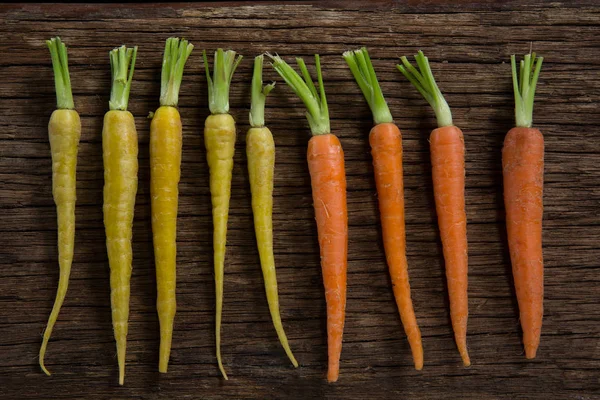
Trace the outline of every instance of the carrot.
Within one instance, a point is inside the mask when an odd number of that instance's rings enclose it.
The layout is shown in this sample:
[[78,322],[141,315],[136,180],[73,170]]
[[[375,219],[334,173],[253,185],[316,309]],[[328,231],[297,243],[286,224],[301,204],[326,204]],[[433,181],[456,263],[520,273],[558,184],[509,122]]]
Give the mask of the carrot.
[[214,57],[213,79],[210,75],[208,60],[204,50],[203,55],[208,84],[209,104],[211,115],[206,118],[205,124],[204,135],[210,178],[210,187],[212,206],[213,228],[214,265],[216,301],[216,350],[218,366],[224,378],[228,379],[222,363],[220,350],[225,249],[233,163],[233,158],[235,149],[236,133],[235,121],[229,113],[229,90],[233,74],[243,56],[236,57],[236,53],[232,50],[224,51],[218,48]]
[[502,158],[504,189],[504,198],[508,241],[514,281],[520,314],[526,358],[530,359],[535,358],[540,339],[543,315],[543,274],[542,227],[543,205],[544,139],[539,129],[532,128],[533,105],[536,87],[543,60],[534,53],[525,55],[520,64],[520,77],[517,77],[517,68],[514,55],[511,56],[512,73],[515,101],[516,127],[511,129],[506,135],[502,152]]
[[131,244],[134,210],[138,181],[138,148],[137,135],[133,115],[127,110],[130,88],[133,75],[137,51],[137,46],[132,49],[122,46],[111,50],[110,55],[112,78],[112,86],[109,107],[110,111],[105,114],[102,136],[104,171],[104,201],[103,208],[107,250],[110,269],[111,302],[113,327],[117,348],[117,354],[119,369],[119,384],[123,386],[125,369],[126,341],[128,326],[130,287],[130,282],[132,267],[132,249]]
[[74,109],[68,65],[67,48],[58,36],[46,42],[50,50],[54,72],[57,101],[57,108],[52,114],[48,126],[52,160],[52,174],[53,196],[57,211],[58,240],[59,280],[55,301],[43,336],[43,340],[39,353],[39,365],[46,374],[50,375],[44,364],[44,359],[47,345],[67,292],[74,249],[76,188],[76,169],[78,148],[81,132],[81,126],[79,114]]
[[450,304],[450,311],[455,340],[464,365],[469,367],[470,361],[466,344],[468,309],[468,249],[466,228],[467,222],[465,208],[465,179],[464,140],[462,131],[452,123],[452,117],[450,109],[435,81],[427,57],[420,51],[415,57],[418,66],[418,70],[409,63],[406,57],[401,58],[403,65],[397,65],[399,70],[416,88],[433,108],[437,119],[438,128],[432,131],[430,141],[433,186],[438,222],[446,267],[446,274]]
[[355,51],[347,51],[343,55],[368,103],[373,115],[375,125],[371,130],[369,136],[377,190],[385,251],[397,306],[411,349],[416,370],[421,370],[423,366],[423,350],[420,331],[413,308],[408,277],[408,265],[406,255],[406,246],[404,192],[402,158],[402,139],[401,132],[395,124],[376,77],[367,49],[364,47]]
[[176,228],[178,204],[178,185],[180,177],[182,142],[182,122],[177,108],[179,91],[185,64],[193,48],[192,44],[178,38],[170,38],[166,40],[162,71],[160,105],[153,116],[150,129],[150,153],[152,225],[157,285],[157,309],[160,326],[159,372],[166,373],[168,368],[176,306]]
[[274,87],[274,83],[263,86],[262,76],[263,64],[263,54],[255,58],[252,88],[251,110],[249,115],[250,127],[246,139],[247,145],[246,149],[249,175],[252,198],[252,206],[256,236],[267,299],[272,320],[280,342],[292,364],[297,368],[298,364],[290,348],[282,323],[279,308],[278,290],[273,250],[272,212],[273,206],[273,181],[275,157],[275,148],[272,133],[265,125],[264,118],[264,112],[266,97]]
[[330,132],[329,114],[322,76],[319,56],[315,54],[315,61],[319,88],[318,92],[302,58],[296,59],[302,73],[303,78],[279,56],[271,56],[274,68],[304,103],[307,109],[307,117],[312,135],[309,141],[307,155],[320,249],[321,263],[327,308],[328,362],[328,382],[336,382],[339,375],[339,362],[341,354],[346,302],[348,228],[346,194],[346,182],[343,150],[338,138]]

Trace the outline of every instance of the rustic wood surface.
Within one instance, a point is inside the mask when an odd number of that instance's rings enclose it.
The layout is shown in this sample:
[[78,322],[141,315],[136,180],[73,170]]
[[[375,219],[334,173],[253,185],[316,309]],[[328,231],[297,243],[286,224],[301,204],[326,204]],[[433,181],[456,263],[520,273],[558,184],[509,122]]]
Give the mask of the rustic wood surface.
[[[214,399],[600,399],[600,188],[600,109],[600,5],[592,1],[462,1],[455,6],[438,0],[405,2],[367,1],[275,4],[68,5],[0,5],[0,229],[4,242],[0,249],[0,399],[150,399],[191,398]],[[326,358],[325,306],[305,153],[309,132],[303,108],[287,87],[280,83],[268,100],[267,120],[277,143],[274,224],[282,316],[292,349],[302,366],[294,371],[281,348],[270,321],[254,240],[245,152],[252,57],[264,51],[276,52],[287,59],[321,53],[333,127],[344,147],[347,166],[349,223],[348,301],[340,381],[330,385],[325,382]],[[538,358],[528,362],[524,356],[504,230],[500,159],[503,136],[513,124],[509,55],[526,53],[531,46],[545,58],[533,119],[546,137],[544,250],[546,271],[544,327]],[[140,137],[140,180],[134,226],[132,294],[125,387],[119,387],[110,315],[108,269],[102,221],[101,125],[110,92],[108,50],[120,44],[140,46],[130,102]],[[155,308],[155,283],[150,221],[147,113],[158,106],[160,68],[164,39],[174,35],[185,36],[197,46],[186,69],[180,100],[184,139],[178,238],[178,306],[169,374],[158,374],[158,326]],[[466,139],[467,204],[470,265],[468,342],[473,366],[463,368],[451,334],[443,265],[434,212],[427,137],[435,122],[432,111],[394,67],[397,57],[422,49],[429,55],[440,86]],[[394,302],[382,248],[367,135],[371,122],[370,112],[340,54],[361,44],[369,47],[387,99],[404,136],[408,255],[413,299],[423,338],[426,366],[416,372]],[[232,193],[225,281],[223,358],[231,379],[225,383],[219,375],[214,354],[214,297],[212,265],[210,201],[202,129],[208,106],[201,50],[220,46],[232,48],[246,56],[233,80],[231,110],[239,124]],[[77,175],[78,187],[76,249],[69,291],[45,358],[53,376],[44,376],[36,362],[42,334],[53,302],[58,278],[55,211],[51,193],[51,165],[46,125],[55,103],[52,69],[44,40],[59,34],[68,45],[74,98],[83,126]],[[269,67],[264,78],[281,81]]]

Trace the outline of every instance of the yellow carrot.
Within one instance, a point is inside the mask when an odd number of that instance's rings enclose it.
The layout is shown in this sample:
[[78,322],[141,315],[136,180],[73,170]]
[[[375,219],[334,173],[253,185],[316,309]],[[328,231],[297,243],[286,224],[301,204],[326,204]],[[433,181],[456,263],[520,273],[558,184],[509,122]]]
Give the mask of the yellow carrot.
[[242,58],[231,50],[225,51],[219,49],[215,52],[214,61],[213,78],[211,78],[206,52],[203,52],[204,61],[208,84],[210,116],[205,120],[204,138],[209,168],[213,223],[213,241],[214,263],[216,306],[216,325],[215,329],[217,362],[224,379],[228,379],[222,364],[220,347],[221,337],[221,324],[223,293],[224,265],[226,239],[233,161],[236,137],[235,121],[229,113],[229,88],[233,74]]
[[264,86],[262,81],[263,55],[255,57],[254,73],[252,84],[252,96],[250,118],[251,128],[248,132],[246,138],[247,146],[246,150],[247,154],[255,232],[267,298],[272,320],[279,339],[286,353],[294,366],[299,366],[289,347],[287,338],[281,322],[273,247],[272,211],[273,207],[273,181],[275,157],[275,147],[271,131],[264,124],[264,111],[266,96],[274,88],[274,83]]
[[109,106],[110,110],[105,115],[102,135],[104,171],[104,202],[103,206],[107,248],[110,270],[111,302],[113,327],[117,348],[117,354],[119,369],[119,385],[124,384],[126,344],[129,310],[130,282],[132,267],[132,251],[131,244],[134,210],[138,181],[138,144],[134,118],[127,108],[137,51],[137,46],[132,49],[122,46],[111,51],[110,56],[112,76],[112,86]]
[[67,48],[57,36],[46,42],[50,50],[55,77],[55,83],[57,99],[57,109],[53,112],[48,126],[52,160],[52,174],[53,196],[57,211],[58,241],[59,275],[59,282],[55,302],[48,321],[39,355],[39,365],[46,374],[50,375],[44,364],[44,358],[48,342],[67,292],[74,248],[75,214],[76,192],[76,170],[78,147],[81,131],[80,117],[74,109],[68,66]]
[[192,44],[178,38],[170,38],[166,40],[162,71],[160,106],[154,114],[151,124],[150,136],[151,201],[153,238],[157,285],[157,309],[160,326],[159,372],[166,373],[170,355],[173,327],[176,308],[176,228],[178,205],[178,185],[180,178],[180,171],[182,144],[182,123],[177,107],[179,90],[186,61],[193,48]]

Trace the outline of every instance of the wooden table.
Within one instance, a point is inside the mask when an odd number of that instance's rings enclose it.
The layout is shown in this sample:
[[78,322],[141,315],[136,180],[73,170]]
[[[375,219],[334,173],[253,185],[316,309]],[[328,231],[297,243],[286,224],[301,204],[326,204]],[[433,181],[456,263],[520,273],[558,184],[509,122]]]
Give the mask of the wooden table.
[[[0,5],[0,228],[4,242],[0,252],[0,399],[319,399],[600,399],[600,220],[600,109],[600,5],[593,1],[460,1],[458,5],[416,0],[407,2],[375,1],[362,10],[366,0],[254,5],[250,3],[145,5]],[[280,81],[268,101],[267,120],[277,143],[274,222],[276,255],[283,321],[301,367],[294,371],[279,345],[268,312],[254,240],[245,152],[252,57],[264,51],[277,52],[287,60],[319,52],[322,58],[333,131],[339,135],[346,154],[350,224],[347,315],[339,383],[326,384],[325,304],[305,154],[309,132],[302,105],[269,67],[265,78]],[[546,271],[544,327],[537,359],[525,360],[505,236],[500,161],[503,136],[514,123],[509,54],[526,54],[531,46],[545,57],[533,119],[546,138],[544,250]],[[130,102],[140,137],[140,180],[134,224],[134,257],[126,384],[119,388],[109,302],[108,268],[102,220],[102,189],[101,128],[110,90],[108,50],[120,44],[140,46]],[[149,203],[148,112],[157,108],[163,40],[176,35],[190,39],[196,47],[187,67],[180,97],[184,139],[178,238],[178,309],[169,374],[158,375],[158,331]],[[463,368],[451,334],[443,265],[433,203],[427,138],[436,121],[429,107],[394,67],[398,56],[412,54],[424,49],[459,126],[464,130],[467,153],[467,203],[470,265],[468,342],[473,366]],[[371,126],[371,115],[340,53],[363,45],[368,46],[391,110],[404,135],[408,255],[413,298],[423,337],[426,368],[416,372],[394,302],[382,248],[367,134]],[[212,266],[210,200],[202,128],[209,109],[201,50],[220,46],[235,49],[246,57],[233,78],[231,108],[240,130],[235,159],[226,268],[222,356],[231,379],[225,383],[219,375],[214,354],[214,296]],[[69,291],[47,352],[47,365],[54,374],[48,378],[38,369],[37,355],[57,285],[56,221],[50,179],[52,173],[46,125],[55,103],[52,69],[44,40],[59,34],[68,45],[74,98],[84,125],[79,155],[76,249]]]

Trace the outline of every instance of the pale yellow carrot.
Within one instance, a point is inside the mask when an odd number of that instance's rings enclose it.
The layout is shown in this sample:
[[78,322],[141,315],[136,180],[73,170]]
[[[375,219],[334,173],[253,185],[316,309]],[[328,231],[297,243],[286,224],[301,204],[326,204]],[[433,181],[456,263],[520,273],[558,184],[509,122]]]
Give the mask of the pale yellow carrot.
[[298,364],[290,348],[282,323],[280,314],[277,281],[273,249],[273,229],[272,225],[274,173],[275,159],[275,145],[271,131],[264,124],[264,110],[266,97],[273,88],[274,83],[263,86],[262,76],[263,62],[263,55],[255,57],[254,71],[252,85],[251,111],[249,116],[251,127],[246,136],[249,179],[252,196],[252,206],[256,238],[260,259],[266,294],[272,321],[281,344],[293,365],[297,368]]
[[46,374],[50,375],[44,364],[45,353],[51,334],[67,292],[74,250],[76,187],[76,169],[78,148],[81,132],[80,116],[74,109],[68,66],[67,49],[58,36],[47,42],[51,55],[54,70],[57,99],[57,108],[52,114],[48,127],[52,161],[52,174],[53,196],[57,211],[59,273],[59,283],[54,305],[48,320],[39,354],[39,365]]
[[110,109],[105,115],[102,135],[104,172],[104,199],[103,206],[106,241],[110,270],[111,302],[113,328],[117,347],[117,356],[119,368],[119,384],[123,385],[125,372],[126,344],[128,329],[130,282],[132,270],[132,228],[138,181],[138,140],[133,116],[127,109],[130,87],[134,69],[137,47],[130,49],[123,46],[110,52],[113,85],[111,90]]
[[228,379],[222,363],[220,346],[221,342],[221,327],[223,295],[224,264],[231,184],[236,135],[235,121],[229,113],[229,89],[233,73],[241,60],[241,55],[236,60],[236,53],[230,50],[226,51],[218,49],[215,54],[214,78],[211,78],[206,53],[203,54],[209,89],[209,106],[211,114],[205,121],[204,137],[210,176],[210,187],[212,207],[213,227],[213,241],[216,307],[216,325],[215,329],[217,362],[224,379]]
[[180,172],[182,145],[182,122],[177,108],[179,89],[182,78],[184,65],[193,48],[187,41],[169,37],[166,42],[163,63],[160,104],[152,119],[150,130],[150,152],[152,224],[157,286],[157,306],[160,328],[159,372],[166,373],[169,363],[176,306],[176,240],[178,201],[178,185],[180,178]]

